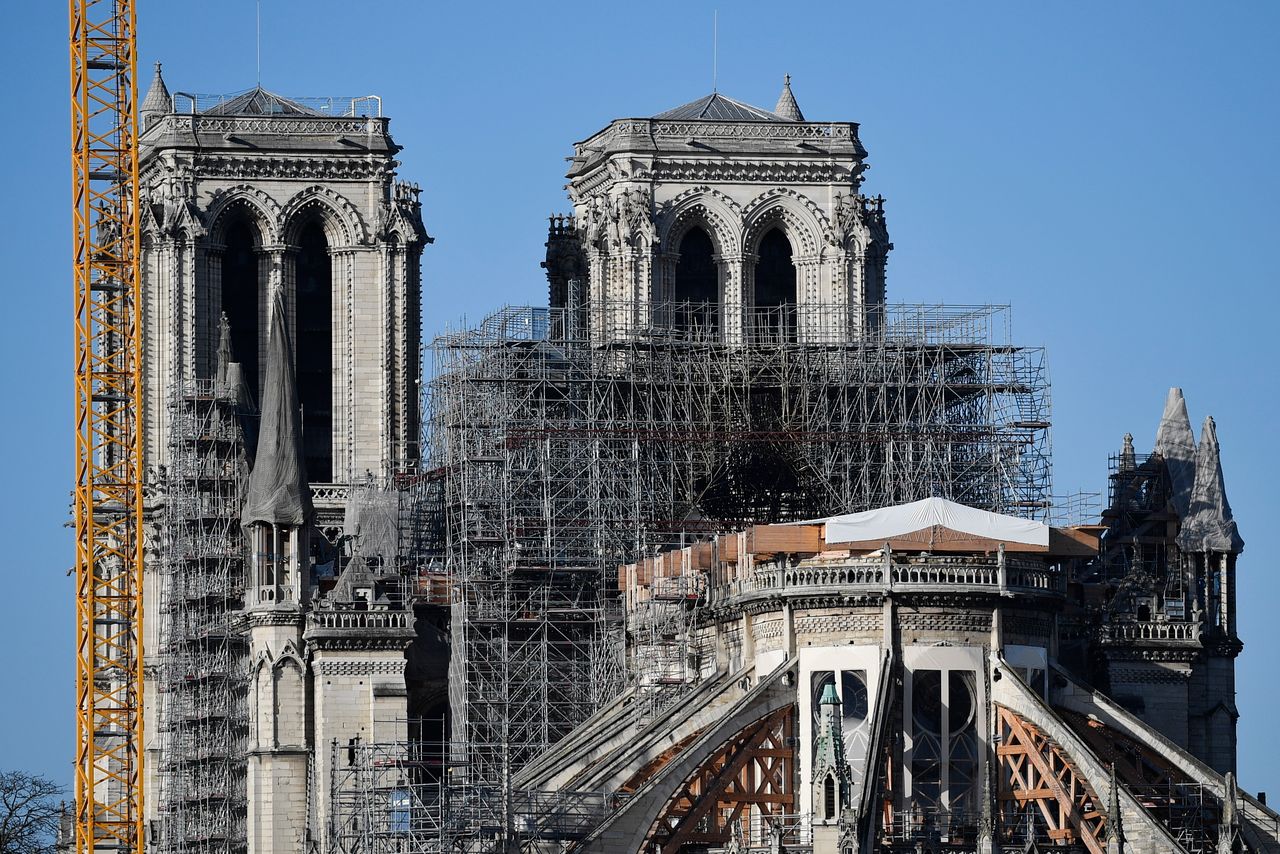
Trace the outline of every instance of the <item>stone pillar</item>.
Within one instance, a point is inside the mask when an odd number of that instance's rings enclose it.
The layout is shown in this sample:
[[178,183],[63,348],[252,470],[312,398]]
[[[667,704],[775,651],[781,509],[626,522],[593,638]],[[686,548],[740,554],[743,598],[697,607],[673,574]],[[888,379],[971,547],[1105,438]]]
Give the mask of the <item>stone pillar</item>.
[[731,257],[715,256],[721,280],[721,324],[723,340],[727,343],[740,344],[744,339],[744,307],[743,280],[744,260],[742,256]]
[[[392,759],[407,751],[407,691],[405,683],[405,652],[414,637],[410,612],[398,610],[360,610],[335,607],[317,609],[309,615],[305,638],[312,655],[311,667],[314,703],[313,737],[316,772],[316,827],[326,828],[330,811],[329,796],[336,782],[342,784],[344,769],[333,767],[335,744],[342,748],[353,743],[378,743],[380,756]],[[338,758],[341,763],[360,756],[358,752],[351,756],[340,748]]]
[[310,748],[308,740],[305,664],[301,654],[302,612],[296,605],[281,604],[253,609],[248,616],[252,668],[249,695],[250,738],[247,768],[247,829],[249,854],[304,854],[308,831],[308,768]]

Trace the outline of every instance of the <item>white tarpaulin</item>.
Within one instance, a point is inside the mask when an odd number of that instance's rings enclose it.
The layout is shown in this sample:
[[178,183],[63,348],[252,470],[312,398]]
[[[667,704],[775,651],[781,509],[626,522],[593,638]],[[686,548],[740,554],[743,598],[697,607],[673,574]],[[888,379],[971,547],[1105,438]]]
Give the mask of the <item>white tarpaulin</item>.
[[937,526],[999,542],[1013,542],[1047,547],[1049,543],[1049,527],[1042,523],[980,510],[939,498],[929,498],[920,501],[858,513],[835,516],[825,520],[825,539],[827,543],[880,541],[903,536]]

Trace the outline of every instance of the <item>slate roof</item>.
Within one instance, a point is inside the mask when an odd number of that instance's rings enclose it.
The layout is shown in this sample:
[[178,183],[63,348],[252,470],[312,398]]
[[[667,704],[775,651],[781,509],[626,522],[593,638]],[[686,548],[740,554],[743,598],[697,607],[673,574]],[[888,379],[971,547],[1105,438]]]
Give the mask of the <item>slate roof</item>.
[[788,120],[772,112],[742,102],[719,93],[712,93],[696,100],[658,114],[654,118],[672,120],[743,121],[766,122],[783,122]]
[[143,102],[139,108],[139,114],[165,114],[173,111],[173,101],[162,76],[161,63],[156,61],[154,68],[154,73],[152,81]]
[[239,116],[280,116],[284,115],[303,116],[321,116],[325,115],[287,98],[268,91],[259,86],[204,111],[208,115]]
[[784,119],[803,123],[804,119],[790,86],[790,75],[786,75],[784,79],[784,86],[773,112]]

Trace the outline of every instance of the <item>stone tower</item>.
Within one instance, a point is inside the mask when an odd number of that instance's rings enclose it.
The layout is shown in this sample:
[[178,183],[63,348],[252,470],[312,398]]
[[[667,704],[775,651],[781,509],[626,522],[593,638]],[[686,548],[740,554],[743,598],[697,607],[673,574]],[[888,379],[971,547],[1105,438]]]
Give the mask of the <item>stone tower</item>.
[[866,156],[855,123],[806,122],[787,79],[774,112],[715,93],[649,118],[618,119],[576,146],[567,178],[574,214],[570,220],[553,218],[547,259],[551,308],[589,305],[580,318],[596,341],[618,340],[648,326],[675,327],[692,335],[730,343],[769,340],[827,343],[842,341],[876,321],[885,297],[885,267],[889,244],[881,200],[860,195]]
[[146,453],[149,466],[163,463],[171,391],[184,381],[212,376],[219,316],[228,317],[234,357],[242,366],[251,401],[260,402],[265,370],[270,293],[279,287],[294,345],[308,482],[313,484],[346,483],[368,471],[383,475],[417,457],[420,288],[419,257],[427,238],[421,223],[417,186],[396,181],[396,146],[378,104],[337,101],[302,104],[258,88],[212,105],[169,93],[158,68],[142,108],[141,165],[145,204],[143,246],[146,373]]
[[1103,659],[1097,681],[1118,701],[1220,773],[1236,770],[1235,659],[1243,649],[1236,624],[1236,561],[1244,546],[1226,497],[1215,422],[1207,417],[1197,444],[1180,388],[1170,389],[1152,455],[1138,456],[1128,435],[1111,477],[1111,503],[1103,518],[1109,530],[1099,569],[1110,589],[1102,640]]
[[[147,581],[147,806],[156,851],[220,854],[303,852],[323,843],[336,744],[406,739],[405,649],[413,638],[412,619],[397,578],[397,499],[389,485],[417,463],[419,430],[420,254],[426,242],[416,186],[397,181],[396,145],[378,99],[286,99],[258,87],[229,99],[170,93],[158,68],[142,108],[141,154],[145,452],[150,482]],[[381,507],[379,527],[359,508]]]

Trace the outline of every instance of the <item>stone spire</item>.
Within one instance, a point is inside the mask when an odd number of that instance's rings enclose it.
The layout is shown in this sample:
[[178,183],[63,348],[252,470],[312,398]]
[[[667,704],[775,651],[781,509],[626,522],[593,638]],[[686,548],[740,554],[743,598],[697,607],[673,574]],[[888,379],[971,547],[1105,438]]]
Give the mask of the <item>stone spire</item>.
[[1240,833],[1240,826],[1237,808],[1238,790],[1234,774],[1228,771],[1225,777],[1224,796],[1222,802],[1221,818],[1219,824],[1219,834],[1217,842],[1217,854],[1239,854],[1242,847]]
[[139,109],[139,113],[144,127],[148,126],[153,118],[173,112],[173,102],[162,75],[160,62],[156,62],[154,75],[147,93]]
[[302,526],[309,520],[313,510],[303,456],[298,398],[293,369],[293,356],[281,291],[277,288],[272,299],[272,323],[268,343],[267,362],[257,449],[247,488],[247,495],[240,522],[246,527],[257,522],[279,525]]
[[1125,847],[1125,838],[1123,830],[1119,798],[1119,787],[1114,762],[1110,769],[1110,787],[1107,817],[1107,854],[1123,854]]
[[1154,450],[1164,459],[1169,473],[1171,490],[1171,499],[1180,518],[1185,519],[1188,514],[1195,477],[1195,442],[1181,388],[1173,387],[1168,394],[1162,418],[1157,433]]
[[[815,815],[820,814],[824,820],[838,820],[850,808],[851,788],[849,765],[845,756],[840,699],[833,683],[828,683],[824,688],[819,700],[820,718],[815,749],[813,776]],[[834,804],[829,804],[826,795],[827,785],[835,786]],[[827,805],[835,807],[832,813],[827,812]]]
[[1178,537],[1178,544],[1185,552],[1221,552],[1237,554],[1243,550],[1244,543],[1240,536],[1226,495],[1215,422],[1211,416],[1205,420],[1195,458],[1195,474],[1188,515],[1184,518]]
[[801,122],[805,120],[790,87],[790,74],[784,76],[784,86],[773,112],[777,115],[790,121]]

